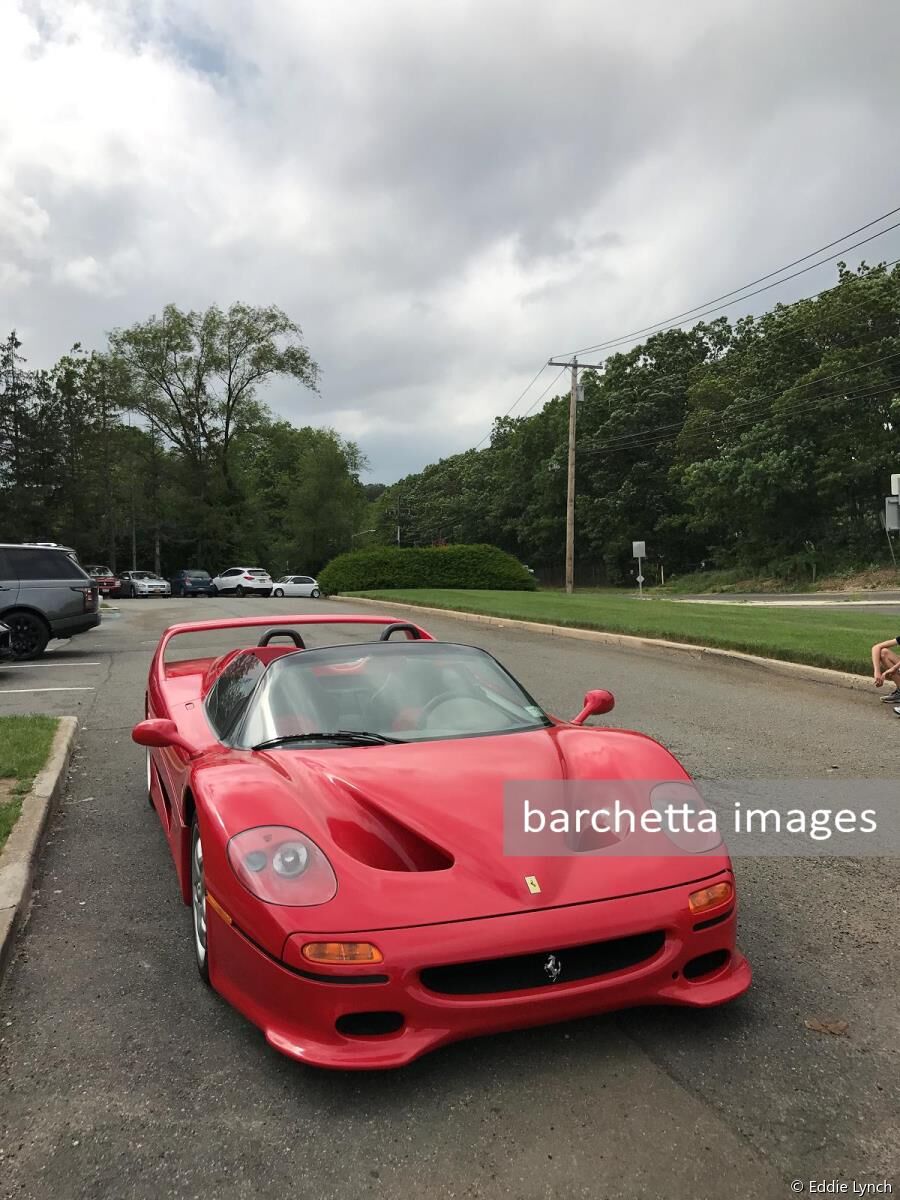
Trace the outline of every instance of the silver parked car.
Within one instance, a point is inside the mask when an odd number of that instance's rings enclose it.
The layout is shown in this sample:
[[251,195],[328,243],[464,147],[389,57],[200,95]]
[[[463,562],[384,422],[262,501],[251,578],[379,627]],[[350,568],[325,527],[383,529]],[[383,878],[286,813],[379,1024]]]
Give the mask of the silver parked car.
[[0,620],[10,631],[12,657],[21,660],[37,658],[42,654],[51,638],[65,639],[86,632],[100,624],[99,590],[96,584],[64,549],[20,544],[0,544]]
[[120,584],[118,595],[125,598],[135,598],[151,596],[171,596],[171,586],[168,581],[152,572],[140,571],[126,571],[120,573]]

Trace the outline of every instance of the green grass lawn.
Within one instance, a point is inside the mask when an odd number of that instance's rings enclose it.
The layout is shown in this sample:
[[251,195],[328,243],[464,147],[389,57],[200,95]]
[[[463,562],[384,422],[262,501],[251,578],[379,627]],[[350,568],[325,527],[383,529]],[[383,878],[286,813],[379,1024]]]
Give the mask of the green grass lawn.
[[589,592],[570,596],[556,591],[515,592],[427,589],[408,589],[357,593],[389,603],[395,601],[545,623],[608,631],[713,646],[868,675],[870,671],[870,645],[900,633],[900,617],[858,611],[755,607],[741,605],[688,603],[654,599],[641,600],[621,592]]
[[0,849],[5,842],[20,812],[22,799],[29,789],[34,778],[44,766],[50,750],[58,722],[55,718],[43,716],[0,716],[0,780],[13,780],[12,799],[5,802],[0,801]]

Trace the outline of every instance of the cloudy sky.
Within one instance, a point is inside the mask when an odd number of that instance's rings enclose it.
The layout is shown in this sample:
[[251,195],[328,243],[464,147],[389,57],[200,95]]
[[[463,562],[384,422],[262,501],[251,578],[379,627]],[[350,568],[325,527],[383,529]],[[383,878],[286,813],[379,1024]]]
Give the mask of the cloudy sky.
[[[330,424],[359,443],[372,464],[368,478],[387,481],[480,441],[548,357],[645,325],[760,275],[900,204],[900,6],[892,0],[690,0],[618,0],[79,0],[0,0],[0,334],[16,326],[32,365],[47,365],[77,341],[101,349],[107,331],[176,304],[279,303],[299,324],[324,373],[319,397],[279,384],[265,394],[272,407],[298,423]],[[785,300],[832,282],[833,266],[807,275],[776,293]],[[897,231],[847,259],[900,257]],[[547,371],[515,411],[525,411],[552,376]]]

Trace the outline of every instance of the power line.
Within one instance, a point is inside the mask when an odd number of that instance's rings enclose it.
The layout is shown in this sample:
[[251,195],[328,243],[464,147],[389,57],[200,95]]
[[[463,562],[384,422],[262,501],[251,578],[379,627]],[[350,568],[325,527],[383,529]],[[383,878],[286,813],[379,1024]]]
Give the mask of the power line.
[[899,227],[900,221],[821,260],[752,292],[746,290],[774,277],[838,244],[899,212],[899,206],[835,240],[767,274],[719,296],[706,301],[680,313],[642,328],[590,346],[586,346],[557,357],[570,357],[575,354],[592,353],[636,338],[643,334],[686,323],[681,319],[694,314],[693,321],[720,309],[709,307],[732,297],[737,297],[719,307],[724,308],[749,298],[836,259],[845,253],[869,242]]
[[[849,394],[841,392],[831,393],[821,397],[811,398],[800,404],[780,410],[779,415],[790,416],[808,412],[817,408],[829,400],[841,399],[851,401],[863,399],[874,399],[882,396],[895,394],[900,386],[900,376],[885,387],[874,391],[866,390],[856,393]],[[724,433],[727,426],[728,431],[735,430],[758,423],[760,417],[758,413],[752,413],[745,416],[735,417],[727,422],[723,420],[716,424],[708,423],[705,427],[706,431],[715,435]],[[667,436],[623,447],[595,447],[581,452],[597,454],[612,452],[651,449],[663,442],[673,440]]]
[[[790,386],[804,388],[811,387],[817,384],[831,381],[867,368],[876,366],[900,357],[900,350],[879,358],[858,364],[843,371]],[[657,425],[650,429],[639,430],[613,437],[605,443],[605,448],[626,448],[629,442],[642,438],[644,434],[653,435],[668,430],[681,428],[684,424],[684,420],[662,425]],[[765,398],[756,402],[762,407],[765,403]],[[785,387],[785,391],[792,390]]]
[[[789,328],[767,334],[768,344],[777,344],[796,335],[798,331],[808,331],[822,324],[822,317],[818,313],[810,320],[797,323]],[[838,283],[781,306],[784,313],[809,301],[818,299],[843,286]],[[675,379],[681,380],[692,371],[708,365],[708,362],[694,364],[682,370],[662,375],[654,375],[651,382],[655,385]],[[852,305],[846,305],[845,310],[849,312],[862,311],[866,306],[865,302]],[[887,269],[900,263],[900,258],[879,265]],[[581,364],[586,370],[590,365],[596,370],[608,364]],[[726,354],[735,353],[736,347],[727,347]],[[632,385],[632,390],[638,392]]]
[[523,414],[521,419],[527,417],[536,406],[546,395],[557,382],[568,367],[562,367],[558,374],[554,377],[543,391]]
[[[775,332],[767,335],[767,346],[780,344],[800,332],[808,332],[817,328],[824,322],[824,315],[817,313],[811,320],[797,323],[790,328]],[[698,369],[709,367],[711,363],[707,361],[691,365],[681,370],[661,375],[655,374],[647,381],[648,385],[655,387],[659,384],[674,380],[686,383],[686,377]],[[650,429],[638,430],[621,438],[614,438],[612,448],[619,448],[618,443],[624,439],[636,438],[663,430],[679,428],[682,422],[676,422],[666,425],[657,425]],[[783,306],[784,311],[827,294],[842,285],[838,284]],[[642,390],[631,381],[613,386],[615,393],[624,390],[636,396],[646,395],[646,390]],[[859,312],[868,307],[866,303],[843,306],[845,312]],[[900,259],[883,264],[887,268],[897,265]],[[736,353],[735,348],[731,347],[726,353]],[[857,370],[869,363],[850,370]]]
[[[828,393],[823,396],[812,396],[794,405],[787,405],[778,411],[780,416],[806,411],[832,399],[854,400],[864,398],[871,398],[896,391],[900,382],[899,376],[886,387],[873,391],[868,388],[849,393],[840,391]],[[755,401],[741,415],[731,418],[724,412],[712,414],[708,419],[704,429],[714,433],[722,432],[726,427],[734,427],[758,421],[762,413],[777,399],[779,394],[770,394]],[[612,441],[602,446],[583,448],[581,454],[590,454],[645,449],[674,439],[672,433],[662,433],[642,440],[616,443]],[[900,352],[887,358],[900,356]],[[810,383],[821,382],[817,380]]]
[[[538,371],[526,387],[500,418],[494,418],[504,420],[521,401],[547,367],[548,363],[544,362]],[[481,445],[489,439],[493,430],[493,424],[490,431],[478,442],[474,448],[475,450],[479,449]]]
[[[900,227],[898,222],[850,246],[845,247],[837,253],[753,292],[746,292],[746,289],[773,277],[846,240],[899,212],[899,206],[836,239],[780,268],[721,295],[667,319],[602,343],[573,352],[571,356],[613,347],[650,331],[662,332],[666,328],[675,328],[679,325],[692,324],[704,316],[721,310],[707,307],[732,296],[736,297],[733,301],[720,307],[725,308],[768,290],[838,258],[843,254]],[[549,363],[545,362],[499,420],[509,416],[535,384]],[[815,298],[835,289],[838,284],[801,298],[782,307],[788,309]],[[529,415],[560,377],[562,370],[541,393],[523,414],[523,418]],[[489,440],[494,425],[475,446],[476,451]],[[656,377],[654,382],[662,382],[681,375],[677,373]],[[886,268],[896,265],[900,258],[884,264]],[[596,369],[604,364],[581,364]],[[688,320],[678,320],[691,314],[696,314]],[[784,337],[795,331],[790,330],[779,336]]]
[[[874,392],[867,388],[855,393],[837,392],[828,393],[823,396],[809,397],[795,405],[788,405],[779,410],[779,415],[789,415],[814,409],[823,402],[834,399],[844,399],[851,400],[885,394],[897,390],[900,379],[893,381],[888,387]],[[730,428],[759,421],[765,410],[764,405],[758,408],[755,401],[750,410],[732,418],[725,413],[715,414],[709,417],[705,426],[706,431],[716,434]],[[625,444],[584,448],[582,452],[587,454],[649,449],[673,439],[673,435],[667,434]],[[770,403],[778,397],[770,396],[766,398]]]

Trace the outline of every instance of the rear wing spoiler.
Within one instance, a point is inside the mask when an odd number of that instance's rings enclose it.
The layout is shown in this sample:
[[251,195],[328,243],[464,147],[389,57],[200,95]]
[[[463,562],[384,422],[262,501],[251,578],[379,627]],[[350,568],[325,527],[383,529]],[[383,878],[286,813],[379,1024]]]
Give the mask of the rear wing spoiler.
[[177,624],[165,629],[153,658],[152,672],[160,683],[164,674],[165,656],[168,645],[174,638],[185,634],[211,632],[227,629],[269,627],[275,631],[284,626],[305,625],[374,625],[383,627],[381,639],[386,641],[392,632],[403,632],[408,640],[435,640],[428,632],[416,624],[389,616],[371,615],[337,615],[313,614],[286,616],[273,614],[257,616],[225,618]]

